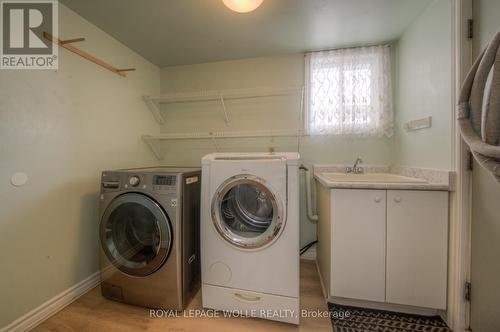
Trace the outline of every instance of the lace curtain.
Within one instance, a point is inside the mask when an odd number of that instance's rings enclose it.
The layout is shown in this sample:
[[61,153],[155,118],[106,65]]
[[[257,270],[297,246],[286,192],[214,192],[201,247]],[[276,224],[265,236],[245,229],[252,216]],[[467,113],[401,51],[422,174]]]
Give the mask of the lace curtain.
[[389,46],[377,46],[314,52],[306,55],[307,110],[306,129],[310,134],[329,134],[342,135],[391,136],[393,132],[393,109],[391,79],[391,71],[390,50]]

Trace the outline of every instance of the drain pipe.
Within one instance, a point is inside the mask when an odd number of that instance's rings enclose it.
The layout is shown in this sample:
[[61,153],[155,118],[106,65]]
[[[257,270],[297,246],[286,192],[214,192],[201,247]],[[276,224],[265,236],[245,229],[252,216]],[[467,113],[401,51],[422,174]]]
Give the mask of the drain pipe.
[[311,183],[310,172],[308,168],[302,164],[299,168],[299,169],[304,171],[305,174],[306,190],[307,216],[311,222],[316,222],[318,221],[318,215],[313,213],[312,202]]

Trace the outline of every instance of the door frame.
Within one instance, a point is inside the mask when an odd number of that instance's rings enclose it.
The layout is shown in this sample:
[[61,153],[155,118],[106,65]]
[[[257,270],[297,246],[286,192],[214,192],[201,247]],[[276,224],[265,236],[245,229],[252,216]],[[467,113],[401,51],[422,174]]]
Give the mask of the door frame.
[[452,105],[454,105],[452,115],[452,164],[456,173],[455,190],[450,196],[449,270],[448,277],[448,300],[447,321],[452,331],[463,332],[469,328],[470,316],[470,304],[465,298],[465,283],[470,280],[470,239],[471,209],[471,172],[469,168],[471,155],[468,148],[462,139],[457,124],[457,99],[463,82],[472,64],[473,59],[472,48],[472,39],[468,38],[469,30],[469,22],[473,17],[473,0],[453,0],[452,5],[452,81],[454,85],[452,91]]

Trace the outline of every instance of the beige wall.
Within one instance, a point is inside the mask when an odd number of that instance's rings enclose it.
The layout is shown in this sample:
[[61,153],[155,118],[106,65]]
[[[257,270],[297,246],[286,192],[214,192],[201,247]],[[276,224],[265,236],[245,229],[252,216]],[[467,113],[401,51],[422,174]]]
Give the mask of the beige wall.
[[[473,184],[472,195],[472,255],[471,270],[472,292],[471,306],[472,310],[471,317],[471,326],[473,331],[482,332],[493,332],[500,331],[500,271],[500,261],[498,257],[500,250],[500,209],[499,204],[500,186],[479,164],[475,163],[472,180]],[[500,0],[474,0],[474,17],[476,32],[474,47],[476,56],[485,48],[496,32],[500,30]]]
[[[0,264],[1,268],[0,287],[0,328],[82,280],[98,270],[98,197],[100,172],[104,169],[151,165],[157,162],[139,137],[145,133],[159,133],[159,128],[141,99],[142,94],[157,94],[159,87],[159,69],[60,4],[60,34],[62,38],[86,37],[86,41],[77,45],[117,66],[138,68],[126,78],[120,77],[62,49],[59,53],[59,71],[36,71],[30,70],[0,71]],[[13,187],[10,183],[11,174],[21,171],[30,177],[25,187]]]
[[[273,87],[277,88],[290,87],[298,87],[304,85],[304,54],[294,54],[285,56],[267,57],[162,68],[161,73],[161,92],[165,94],[177,92],[242,88]],[[226,101],[226,106],[232,123],[228,128],[224,122],[220,104],[216,102],[181,103],[164,106],[168,121],[161,130],[165,133],[207,131],[216,131],[278,129],[296,129],[300,122],[300,95],[295,96]],[[300,151],[303,163],[310,166],[314,164],[342,163],[351,164],[358,156],[362,156],[366,164],[392,164],[394,138],[346,138],[327,136],[304,137],[298,142],[296,138],[287,139],[275,138],[217,140],[218,151],[268,151],[271,147],[278,151]],[[215,151],[214,141],[197,141],[164,143],[163,148],[166,156],[163,163],[199,166],[202,155]],[[316,239],[316,226],[307,219],[305,201],[305,184],[301,178],[301,245]]]
[[[450,0],[434,0],[414,22],[410,25],[397,43],[397,62],[396,105],[396,144],[395,163],[404,166],[451,169],[452,161],[451,146],[452,132],[451,126],[452,120],[452,101],[451,94],[452,88],[451,75],[452,63],[451,59],[452,46],[451,41],[452,13]],[[408,121],[422,118],[432,116],[432,128],[409,132],[402,127]]]

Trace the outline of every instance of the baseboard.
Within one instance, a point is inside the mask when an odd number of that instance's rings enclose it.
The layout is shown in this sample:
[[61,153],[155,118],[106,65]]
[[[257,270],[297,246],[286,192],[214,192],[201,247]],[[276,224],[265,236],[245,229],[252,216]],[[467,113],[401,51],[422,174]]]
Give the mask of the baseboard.
[[82,281],[50,299],[41,305],[4,327],[0,328],[0,332],[21,332],[28,331],[58,312],[95,287],[100,284],[100,272],[98,271]]

